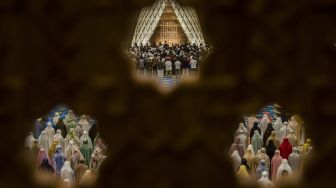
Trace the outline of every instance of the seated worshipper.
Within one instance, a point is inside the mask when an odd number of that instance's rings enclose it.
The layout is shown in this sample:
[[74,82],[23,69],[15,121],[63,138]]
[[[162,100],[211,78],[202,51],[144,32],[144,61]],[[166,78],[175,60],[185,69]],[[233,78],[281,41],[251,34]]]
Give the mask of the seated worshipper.
[[89,117],[85,115],[82,115],[78,123],[81,127],[82,127],[83,131],[89,131],[91,128],[91,124],[89,122]]
[[89,166],[85,165],[85,159],[83,158],[82,157],[79,161],[79,163],[75,169],[75,178],[76,184],[80,184],[79,183],[83,176],[86,171],[87,169],[88,171],[88,167]]
[[242,144],[241,145],[240,140],[239,138],[235,138],[234,141],[234,142],[231,146],[229,155],[230,154],[231,155],[235,149],[236,150],[237,150],[241,158],[244,156],[244,150]]
[[267,139],[269,138],[274,130],[272,123],[269,123],[268,126],[265,131],[263,137],[263,146],[266,146]]
[[287,177],[292,175],[292,170],[288,163],[287,159],[283,159],[282,162],[282,163],[279,167],[277,172],[277,176],[276,180],[278,181],[279,180],[289,178]]
[[286,122],[285,121],[284,125],[280,130],[278,134],[278,138],[280,143],[281,144],[286,137],[288,133],[292,130],[289,126],[288,128],[288,123]]
[[34,143],[35,139],[32,132],[31,131],[27,137],[26,136],[25,143],[25,148],[29,151],[31,151]]
[[294,147],[298,146],[298,140],[296,136],[292,130],[287,134],[287,137],[291,146]]
[[254,151],[250,148],[249,147],[246,151],[246,152],[244,156],[244,158],[247,162],[248,166],[249,166],[252,173],[256,172],[255,171],[255,169],[257,165],[255,158],[255,156],[253,152],[251,151]]
[[63,167],[61,169],[61,180],[64,181],[64,179],[68,179],[71,183],[71,185],[74,181],[74,173],[72,169],[71,168],[70,163],[69,161],[65,161]]
[[274,144],[273,141],[274,140],[270,140],[268,145],[266,147],[266,152],[270,159],[272,159],[275,153],[275,152],[277,149]]
[[240,130],[236,137],[237,138],[239,139],[241,144],[242,144],[244,151],[245,152],[247,148],[248,144],[248,138],[244,132],[243,130]]
[[50,147],[53,143],[53,138],[55,134],[55,131],[53,127],[52,129],[52,125],[50,121],[49,123],[48,121],[47,126],[44,131],[45,131],[46,134],[48,138],[49,146]]
[[273,127],[277,135],[278,135],[280,130],[284,125],[283,125],[281,117],[276,117],[276,121],[274,123]]
[[241,163],[241,156],[240,158],[239,154],[237,150],[234,150],[234,151],[231,156],[231,157],[233,161],[234,172],[237,172]]
[[49,142],[48,137],[45,131],[42,131],[40,137],[38,139],[40,147],[47,151],[49,150]]
[[64,120],[60,119],[59,120],[56,125],[55,128],[55,130],[61,130],[61,132],[64,139],[67,135],[67,131],[68,133],[66,126],[63,121]]
[[267,171],[268,173],[269,169],[266,165],[264,160],[260,160],[258,168],[256,169],[256,173],[257,179],[260,179],[262,176],[262,172]]
[[64,119],[64,124],[66,128],[66,131],[69,132],[72,127],[74,130],[77,125],[76,120],[77,119],[73,111],[71,110],[70,110]]
[[83,139],[83,143],[81,145],[80,150],[85,160],[85,164],[88,166],[90,165],[91,157],[93,148],[92,147],[92,143],[90,143],[89,137]]
[[90,137],[89,136],[87,131],[85,131],[84,130],[83,135],[80,139],[80,146],[84,144],[83,143],[84,139],[87,139],[88,143],[91,148],[93,148],[93,145]]
[[271,123],[271,122],[269,118],[267,113],[264,113],[262,118],[260,122],[260,127],[259,125],[261,132],[261,133],[262,138],[267,128],[269,123]]
[[250,139],[252,139],[255,132],[257,130],[261,136],[261,130],[258,125],[258,122],[255,122],[250,132]]
[[63,147],[61,148],[65,148],[65,144],[64,139],[62,135],[62,132],[59,128],[56,132],[55,136],[54,134],[54,140],[53,138],[54,142],[56,141]]
[[278,150],[276,150],[271,162],[271,180],[274,181],[275,181],[277,176],[277,172],[279,167],[282,163],[282,159],[283,159],[280,155],[280,151]]
[[294,175],[296,175],[300,174],[301,166],[301,157],[299,153],[299,151],[297,147],[295,147],[294,146],[293,151],[289,156],[288,158],[288,162],[292,170]]
[[279,147],[280,153],[282,158],[287,159],[288,159],[288,157],[292,152],[292,147],[289,142],[288,138],[285,138],[282,143]]
[[275,185],[271,182],[273,181],[270,181],[268,177],[268,173],[267,171],[263,171],[262,173],[262,177],[258,180],[258,183],[263,187],[271,187]]
[[253,146],[254,153],[255,153],[260,149],[262,148],[262,138],[258,131],[256,130],[254,133],[253,138],[252,136],[251,142]]
[[53,168],[49,163],[48,159],[43,159],[40,165],[39,164],[39,169],[44,171],[45,172],[54,173],[54,169]]
[[274,144],[275,147],[278,148],[280,144],[279,140],[276,135],[276,131],[272,131],[270,138],[269,136],[266,142],[266,147],[271,139],[272,140]]
[[56,171],[56,175],[59,176],[60,176],[61,168],[63,167],[65,159],[65,155],[63,154],[61,145],[57,145],[55,154],[54,155],[55,165]]
[[80,146],[80,142],[79,139],[75,134],[75,133],[74,129],[71,128],[67,135],[65,139],[65,147],[66,147],[68,146],[70,141],[72,140],[74,144],[78,147]]
[[245,179],[245,178],[249,178],[250,168],[247,163],[246,159],[242,159],[242,162],[238,170],[237,175],[239,177]]

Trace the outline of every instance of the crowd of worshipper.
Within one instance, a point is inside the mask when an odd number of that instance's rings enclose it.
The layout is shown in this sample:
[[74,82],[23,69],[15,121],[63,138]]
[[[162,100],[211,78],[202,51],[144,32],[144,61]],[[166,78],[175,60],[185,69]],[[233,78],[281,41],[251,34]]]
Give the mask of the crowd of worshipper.
[[25,147],[29,153],[31,153],[37,164],[37,169],[46,172],[55,177],[61,182],[74,186],[84,184],[88,181],[93,181],[98,174],[100,166],[106,157],[107,146],[100,137],[97,131],[96,123],[91,121],[90,117],[86,115],[83,115],[79,118],[74,114],[72,110],[69,110],[65,117],[61,118],[60,113],[56,112],[53,118],[48,120],[44,120],[40,118],[36,120],[34,130],[25,140]]
[[271,187],[277,182],[284,182],[288,180],[296,180],[300,177],[304,164],[303,162],[307,160],[313,151],[312,142],[309,138],[305,140],[304,135],[303,122],[297,121],[299,116],[293,115],[289,121],[283,121],[281,117],[276,117],[272,123],[272,118],[265,112],[260,120],[254,116],[248,117],[246,121],[240,124],[235,134],[234,142],[231,146],[230,151],[231,158],[233,159],[234,169],[239,178],[247,180],[255,180],[262,186],[267,187]]
[[136,43],[129,49],[129,53],[131,57],[135,67],[138,73],[142,75],[146,74],[148,76],[166,77],[170,78],[172,77],[179,78],[186,75],[197,75],[198,72],[201,66],[201,63],[211,49],[205,44],[192,44],[188,43],[184,44],[173,44],[169,45],[166,41],[162,45],[161,41],[158,45],[154,44],[139,45]]

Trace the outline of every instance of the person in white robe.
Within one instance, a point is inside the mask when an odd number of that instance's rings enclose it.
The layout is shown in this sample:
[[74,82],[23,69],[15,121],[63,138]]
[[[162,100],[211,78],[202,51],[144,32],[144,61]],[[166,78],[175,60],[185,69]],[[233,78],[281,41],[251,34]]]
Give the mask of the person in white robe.
[[66,179],[68,179],[72,185],[73,181],[74,183],[74,172],[71,168],[70,163],[69,161],[65,161],[63,167],[61,169],[61,180],[64,181]]
[[53,121],[53,125],[56,126],[57,122],[58,122],[60,117],[59,112],[55,112],[54,116],[52,120]]
[[34,143],[35,137],[34,139],[33,132],[30,132],[28,136],[26,137],[25,142],[25,146],[30,152],[32,150]]
[[264,134],[268,126],[268,125],[271,121],[269,119],[267,114],[265,112],[260,122],[260,126],[259,126],[261,130],[261,136],[262,138]]
[[282,163],[279,167],[277,172],[277,176],[276,180],[279,181],[277,180],[285,179],[290,176],[292,175],[292,170],[288,163],[287,159],[283,159],[282,162]]
[[42,131],[41,134],[38,139],[40,147],[44,149],[46,151],[50,150],[49,149],[49,142],[48,137],[45,131]]
[[281,128],[284,126],[282,121],[281,117],[277,117],[275,122],[274,123],[273,127],[275,132],[276,132],[277,136],[279,133]]
[[45,131],[48,138],[49,144],[50,147],[53,143],[55,133],[55,129],[53,127],[52,129],[52,124],[53,123],[49,122],[48,121],[47,126],[44,131]]
[[299,141],[300,143],[301,141],[301,126],[297,121],[295,117],[296,116],[292,116],[290,121],[289,121],[288,125],[293,131],[296,136],[296,137]]
[[281,145],[284,139],[284,137],[285,139],[287,135],[292,129],[289,127],[287,122],[285,122],[283,127],[281,128],[279,132],[278,137],[280,144]]
[[237,150],[234,150],[234,151],[231,156],[231,157],[233,161],[234,172],[237,172],[238,171],[239,167],[241,164],[241,156],[240,158],[239,154]]
[[248,142],[248,138],[244,132],[243,130],[240,130],[237,136],[235,137],[239,139],[241,144],[242,144],[244,150],[244,154],[247,148]]
[[273,183],[270,179],[269,181],[269,176],[267,171],[263,171],[262,173],[262,177],[258,180],[258,183],[263,187],[271,187],[275,185]]
[[294,147],[298,146],[298,140],[295,134],[294,135],[294,131],[290,130],[287,135],[287,137],[291,146]]
[[294,147],[292,153],[289,155],[288,159],[288,163],[290,166],[292,170],[294,175],[300,175],[301,165],[301,157],[299,153],[299,151],[297,147]]
[[88,117],[86,115],[82,115],[78,123],[78,124],[82,127],[83,131],[89,131],[91,129],[91,125],[88,120]]

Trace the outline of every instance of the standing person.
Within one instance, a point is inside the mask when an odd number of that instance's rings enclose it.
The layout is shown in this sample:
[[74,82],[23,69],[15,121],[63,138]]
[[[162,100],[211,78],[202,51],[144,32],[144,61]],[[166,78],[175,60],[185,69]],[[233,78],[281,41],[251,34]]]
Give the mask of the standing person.
[[232,154],[234,150],[237,150],[241,158],[243,158],[244,154],[244,150],[242,144],[241,145],[240,140],[239,138],[235,138],[234,141],[234,142],[231,146],[230,151],[230,155]]
[[258,126],[258,120],[255,116],[251,116],[247,118],[247,125],[248,133],[251,134],[251,130],[253,127],[255,122],[256,123],[257,123]]
[[246,159],[242,159],[242,161],[237,173],[237,176],[244,179],[249,178],[250,168],[248,164],[247,163]]
[[256,130],[257,130],[259,134],[261,134],[261,130],[258,125],[258,122],[254,122],[254,124],[251,130],[250,131],[250,138],[252,141],[252,137],[253,137]]
[[273,127],[276,132],[277,136],[278,135],[280,130],[283,126],[283,124],[281,118],[282,117],[276,117],[276,121],[274,122],[274,126]]
[[269,136],[266,142],[266,147],[271,139],[272,140],[274,144],[275,147],[278,148],[279,148],[280,142],[279,144],[279,140],[276,135],[276,131],[272,131],[271,136]]
[[292,170],[288,163],[287,159],[283,159],[282,162],[282,163],[279,167],[277,172],[277,176],[276,179],[279,180],[288,178],[288,176],[292,175]]
[[233,161],[233,163],[234,171],[237,172],[241,163],[241,156],[240,158],[239,154],[237,150],[234,150],[234,151],[231,156],[231,157]]
[[65,159],[65,156],[62,151],[62,147],[59,145],[57,145],[56,149],[56,153],[54,155],[55,165],[56,171],[56,175],[60,176],[60,172],[62,167],[63,167]]
[[240,143],[242,144],[244,151],[245,152],[247,148],[248,144],[248,138],[244,132],[243,130],[240,130],[237,136],[235,137],[240,139]]
[[88,167],[89,166],[85,165],[85,159],[81,158],[79,161],[79,163],[75,169],[75,180],[76,184],[80,184],[79,183],[86,171],[87,169],[88,171]]
[[274,144],[273,141],[274,140],[270,140],[267,146],[266,147],[266,152],[270,159],[272,159],[275,153],[275,152],[277,149]]
[[195,59],[191,56],[190,64],[193,77],[195,74],[196,76],[197,68],[197,60]]
[[92,143],[89,143],[89,139],[91,138],[85,137],[82,142],[80,149],[81,152],[85,160],[85,164],[88,166],[90,165],[92,150],[93,150],[92,145]]
[[246,152],[243,158],[247,161],[247,163],[249,166],[252,173],[256,172],[255,171],[255,168],[257,165],[255,158],[254,152],[253,154],[251,147],[250,149],[249,147],[246,151]]
[[260,160],[258,168],[256,170],[256,175],[259,180],[262,176],[262,172],[267,171],[268,173],[269,169],[266,165],[265,160]]
[[274,181],[276,180],[277,174],[278,169],[282,162],[282,158],[283,159],[280,155],[280,151],[278,150],[276,150],[274,155],[271,161],[271,180]]
[[69,183],[72,183],[74,182],[74,173],[72,169],[71,168],[70,163],[69,161],[65,161],[63,167],[61,169],[61,179],[63,182],[66,178],[67,179],[71,182]]
[[49,142],[48,137],[45,131],[42,131],[41,134],[38,139],[40,147],[44,149],[46,151],[50,150],[49,149]]
[[294,147],[298,146],[298,140],[295,134],[294,135],[294,131],[290,130],[288,134],[287,133],[287,137],[291,146]]
[[267,171],[263,171],[262,173],[262,177],[258,180],[258,182],[262,187],[266,187],[268,188],[273,186],[275,184],[271,183],[273,182],[269,180],[268,176],[269,176]]
[[159,61],[157,56],[155,55],[153,59],[152,60],[152,67],[153,75],[156,76],[157,76],[158,62]]
[[169,60],[168,59],[165,63],[166,76],[170,78],[171,78],[172,70],[172,62]]
[[271,136],[272,132],[273,130],[274,132],[274,129],[272,123],[269,123],[264,133],[263,138],[263,146],[266,146],[267,139]]
[[262,118],[260,122],[261,136],[263,137],[264,134],[267,128],[269,123],[271,123],[271,122],[268,117],[268,114],[266,113],[264,113]]
[[279,148],[280,152],[282,158],[287,159],[288,159],[288,157],[292,152],[292,147],[289,142],[288,138],[285,138]]
[[42,118],[38,118],[35,123],[34,129],[33,133],[34,133],[33,135],[36,140],[40,135],[41,133],[44,129],[42,121]]
[[301,164],[301,157],[299,153],[299,151],[297,147],[294,147],[293,150],[293,152],[289,155],[288,160],[288,162],[293,172],[293,174],[297,175],[300,174]]
[[181,72],[181,63],[178,58],[177,61],[175,63],[175,72],[176,78],[180,78]]
[[138,60],[138,69],[140,74],[143,75],[144,74],[145,66],[145,61],[143,57],[141,56]]
[[44,130],[47,136],[49,144],[49,148],[53,143],[53,138],[55,134],[55,130],[56,129],[52,128],[52,123],[50,122],[47,123],[47,128],[44,129],[46,130]]
[[258,131],[256,130],[252,138],[252,141],[251,142],[253,146],[254,153],[257,153],[258,150],[262,148],[262,139]]
[[284,125],[280,130],[278,136],[280,144],[283,142],[284,138],[286,138],[287,135],[292,129],[289,127],[287,122],[285,122]]

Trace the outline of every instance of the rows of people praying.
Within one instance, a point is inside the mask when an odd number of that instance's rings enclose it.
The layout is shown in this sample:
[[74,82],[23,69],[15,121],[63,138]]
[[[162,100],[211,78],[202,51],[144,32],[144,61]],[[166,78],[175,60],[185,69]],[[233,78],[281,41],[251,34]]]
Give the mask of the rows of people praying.
[[292,116],[289,121],[283,121],[284,118],[280,117],[272,118],[268,113],[264,113],[262,117],[258,119],[254,116],[248,117],[245,122],[240,124],[235,134],[234,141],[230,148],[230,155],[233,161],[234,169],[239,179],[249,181],[256,181],[261,185],[265,187],[270,187],[279,182],[284,182],[294,180],[299,180],[301,174],[304,167],[304,163],[309,157],[313,151],[312,142],[309,138],[305,140],[303,125],[303,121],[298,121],[299,116],[295,115]]
[[200,69],[202,61],[208,54],[210,50],[209,46],[204,44],[192,44],[188,43],[184,44],[169,44],[166,42],[162,43],[149,45],[137,44],[136,43],[130,48],[128,52],[132,59],[132,63],[139,74],[142,75],[157,77],[161,78],[165,77],[172,78],[170,77],[180,78],[181,76],[196,75]]
[[72,110],[67,110],[61,113],[56,112],[51,116],[37,119],[35,124],[34,131],[29,134],[25,141],[25,147],[32,157],[32,162],[36,163],[36,170],[47,173],[56,179],[56,181],[72,186],[88,183],[88,181],[94,182],[99,173],[99,169],[106,156],[107,146],[100,137],[97,128],[96,121],[92,120],[88,115],[82,115],[79,119]]

